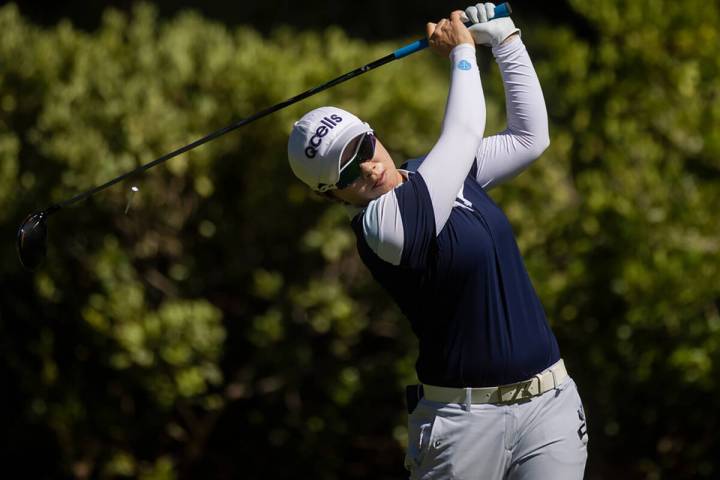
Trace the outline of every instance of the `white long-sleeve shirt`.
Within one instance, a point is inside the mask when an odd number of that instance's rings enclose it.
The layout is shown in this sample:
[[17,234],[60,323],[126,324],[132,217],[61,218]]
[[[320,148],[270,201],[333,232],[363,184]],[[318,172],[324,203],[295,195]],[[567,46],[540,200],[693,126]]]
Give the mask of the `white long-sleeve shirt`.
[[[506,44],[493,49],[504,82],[508,127],[496,135],[483,138],[485,123],[485,104],[473,46],[466,44],[459,45],[451,53],[452,73],[449,94],[440,138],[428,154],[405,164],[407,171],[420,173],[426,182],[432,201],[436,235],[440,234],[453,208],[462,208],[463,202],[462,184],[471,167],[477,166],[476,181],[485,189],[492,188],[515,176],[541,155],[549,144],[547,112],[540,84],[526,49],[521,39],[517,37]],[[403,248],[404,227],[395,192],[391,191],[371,202],[364,211],[363,225],[366,241],[380,258],[395,265],[399,264]]]
[[360,256],[375,278],[392,296],[409,319],[419,341],[418,376],[421,382],[441,386],[491,386],[517,382],[531,377],[559,360],[559,348],[526,270],[509,221],[484,190],[506,181],[530,164],[548,145],[547,116],[539,83],[523,43],[517,38],[493,51],[502,73],[506,96],[508,128],[499,134],[483,138],[485,109],[473,46],[461,44],[451,54],[452,71],[449,95],[440,138],[428,154],[406,165],[407,179],[393,190],[374,200],[351,220]]

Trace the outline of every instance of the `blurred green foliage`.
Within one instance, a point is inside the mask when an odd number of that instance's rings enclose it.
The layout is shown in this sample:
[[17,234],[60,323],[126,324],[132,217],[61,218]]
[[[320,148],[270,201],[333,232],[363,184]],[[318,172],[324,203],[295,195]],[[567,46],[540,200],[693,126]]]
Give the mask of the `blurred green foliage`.
[[[8,459],[22,464],[28,478],[293,478],[299,473],[315,478],[400,478],[405,437],[402,386],[414,381],[415,341],[404,319],[359,263],[343,209],[315,197],[293,178],[286,163],[286,138],[294,120],[317,105],[336,104],[369,120],[398,162],[426,152],[438,134],[447,86],[446,61],[423,53],[394,63],[263,119],[51,218],[49,262],[33,276],[21,270],[10,242],[23,215],[108,179],[216,129],[388,53],[404,42],[372,44],[353,39],[336,29],[312,33],[280,28],[267,38],[245,27],[231,31],[191,13],[160,22],[151,6],[139,5],[130,17],[108,9],[98,31],[85,34],[66,22],[44,30],[25,21],[12,4],[0,8],[0,235],[7,240],[0,252],[0,380],[6,389],[1,446]],[[592,446],[587,478],[718,478],[720,382],[719,235],[715,209],[720,199],[720,59],[719,6],[711,3],[655,1],[638,2],[571,0],[573,11],[587,22],[594,35],[585,39],[564,25],[521,25],[543,86],[551,119],[552,146],[528,172],[491,193],[510,216],[531,274],[586,403]],[[502,86],[488,50],[481,49],[490,133],[504,127]],[[123,214],[131,185],[140,188],[127,215]]]

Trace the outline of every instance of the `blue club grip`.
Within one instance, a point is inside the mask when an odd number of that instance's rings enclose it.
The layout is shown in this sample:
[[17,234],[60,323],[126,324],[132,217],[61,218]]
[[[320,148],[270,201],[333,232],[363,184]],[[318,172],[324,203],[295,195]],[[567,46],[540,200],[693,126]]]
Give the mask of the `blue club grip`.
[[428,47],[428,39],[422,39],[416,41],[401,48],[395,51],[394,55],[396,59],[402,58],[425,48]]
[[[428,40],[424,38],[407,45],[395,51],[393,54],[396,59],[402,58],[425,48],[428,47]],[[491,20],[510,16],[512,11],[509,3],[505,2],[495,6],[495,15]],[[466,26],[473,25],[470,21]]]

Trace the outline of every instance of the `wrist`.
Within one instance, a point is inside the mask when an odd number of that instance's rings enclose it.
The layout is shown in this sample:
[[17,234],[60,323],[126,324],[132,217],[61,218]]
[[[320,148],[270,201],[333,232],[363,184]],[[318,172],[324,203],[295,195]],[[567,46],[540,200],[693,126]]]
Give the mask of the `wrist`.
[[498,45],[492,48],[492,52],[495,58],[503,57],[525,47],[524,46],[522,39],[519,33],[518,34],[514,34],[507,38],[502,42]]
[[460,43],[451,49],[449,53],[449,57],[453,62],[458,61],[462,59],[466,59],[470,57],[475,58],[475,53],[476,49],[474,43]]
[[520,32],[521,31],[517,30],[516,31],[512,33],[499,44],[498,47],[501,47],[512,42],[520,39]]

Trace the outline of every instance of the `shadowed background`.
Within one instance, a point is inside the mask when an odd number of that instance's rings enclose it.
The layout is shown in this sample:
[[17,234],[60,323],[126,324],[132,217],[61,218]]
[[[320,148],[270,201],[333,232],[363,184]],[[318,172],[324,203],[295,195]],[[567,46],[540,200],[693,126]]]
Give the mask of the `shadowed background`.
[[[313,196],[290,174],[285,145],[293,121],[315,106],[334,104],[369,120],[398,163],[428,151],[438,134],[448,82],[446,61],[426,52],[395,62],[246,127],[52,217],[49,260],[36,274],[22,271],[14,250],[14,234],[24,216],[148,161],[220,127],[384,55],[422,35],[425,23],[466,5],[441,2],[266,2],[67,2],[0,5],[0,238],[5,239],[0,250],[0,456],[7,471],[22,472],[24,478],[110,479],[267,478],[401,478],[406,438],[403,385],[413,382],[416,345],[407,323],[359,262],[343,209]],[[615,1],[567,0],[544,10],[539,2],[513,1],[514,15],[541,79],[551,122],[551,147],[526,173],[490,193],[509,215],[533,280],[586,405],[590,436],[587,478],[650,479],[718,478],[720,390],[719,235],[716,214],[720,191],[720,56],[717,51],[720,8],[715,2]],[[488,135],[504,128],[504,99],[499,74],[488,49],[478,48],[488,109]],[[127,215],[123,214],[131,185],[140,188]]]

